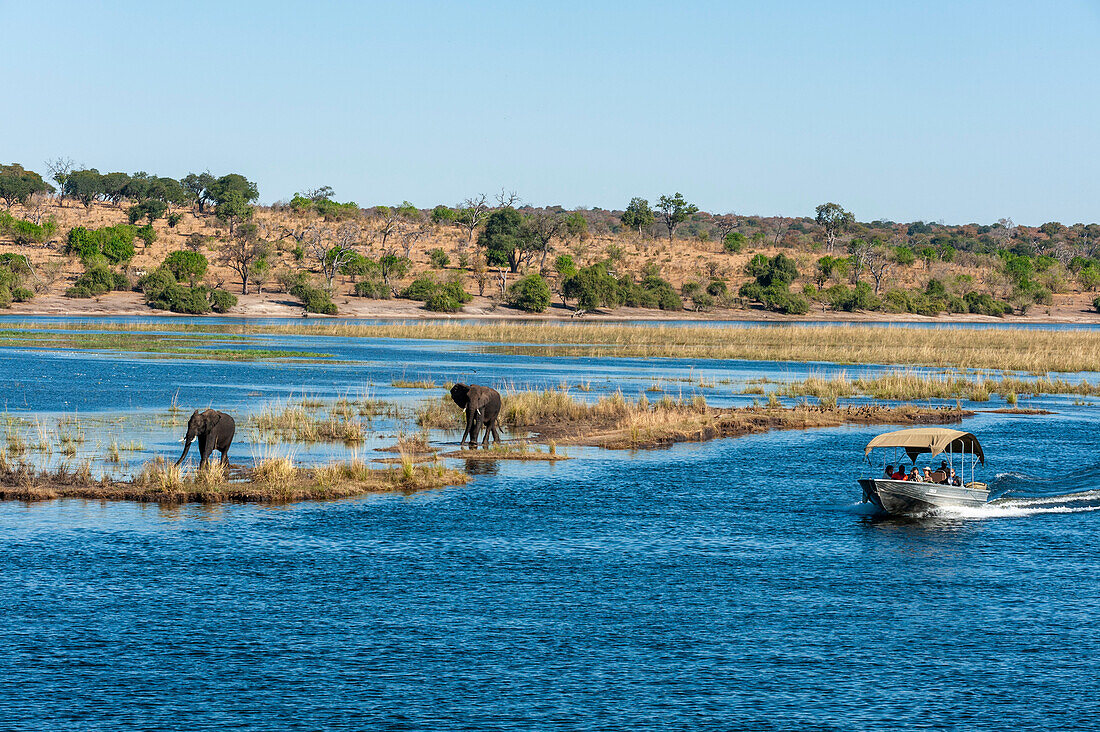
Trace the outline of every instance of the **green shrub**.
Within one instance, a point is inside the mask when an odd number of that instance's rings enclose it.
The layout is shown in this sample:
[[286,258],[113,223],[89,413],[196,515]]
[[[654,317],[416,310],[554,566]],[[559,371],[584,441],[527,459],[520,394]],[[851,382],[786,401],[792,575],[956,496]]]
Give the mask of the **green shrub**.
[[973,314],[988,315],[1000,317],[1011,312],[1013,308],[1006,302],[995,300],[991,295],[984,293],[970,292],[965,295],[964,299],[967,305],[968,311]]
[[682,300],[668,281],[655,274],[651,274],[644,277],[641,282],[641,287],[653,295],[659,309],[669,311],[683,310]]
[[202,254],[196,251],[181,250],[170,253],[164,260],[164,265],[172,274],[177,281],[187,280],[193,283],[202,277],[208,266],[208,259]]
[[238,298],[233,294],[221,289],[212,289],[209,293],[209,301],[212,310],[217,313],[225,313],[238,304]]
[[549,307],[551,300],[551,293],[549,285],[539,273],[532,273],[512,283],[508,292],[508,300],[511,305],[527,312],[543,312]]
[[156,232],[150,224],[146,224],[136,230],[136,236],[142,240],[146,246],[152,245],[156,241],[157,237]]
[[5,309],[10,307],[13,301],[12,290],[8,287],[0,284],[0,309]]
[[893,289],[888,291],[882,299],[883,303],[883,308],[886,312],[895,313],[909,312],[911,306],[910,296],[904,290]]
[[11,290],[11,297],[14,302],[26,302],[34,298],[34,293],[31,289],[23,287],[16,287]]
[[1100,312],[1100,297],[1096,297],[1092,302],[1094,309]]
[[416,279],[407,286],[399,295],[403,298],[421,301],[427,301],[430,296],[439,289],[439,284],[432,275],[425,275]]
[[134,227],[126,224],[92,230],[77,226],[71,229],[67,237],[65,251],[80,257],[86,264],[94,260],[100,254],[111,264],[117,264],[131,260],[135,253],[133,241],[137,233]]
[[713,297],[718,298],[724,298],[728,297],[728,287],[725,281],[718,279],[712,279],[710,283],[707,285],[706,292]]
[[602,306],[613,307],[619,303],[619,282],[608,273],[605,264],[595,264],[579,270],[574,274],[565,278],[562,284],[564,298],[569,299],[575,299],[579,307],[587,310],[591,310]]
[[103,264],[97,264],[88,268],[74,283],[66,292],[67,296],[77,298],[90,298],[105,294],[116,289],[128,289],[130,285],[123,274],[123,286],[119,287],[120,281],[116,278],[116,274]]
[[444,312],[453,313],[461,310],[463,303],[456,299],[453,294],[442,288],[433,291],[428,297],[425,302],[426,309],[435,312]]
[[730,232],[723,238],[723,248],[726,253],[733,254],[739,253],[743,248],[745,241],[745,237],[743,233],[739,232]]
[[182,219],[182,214],[177,212],[168,215],[167,219],[167,223],[170,228],[175,228],[179,223]]
[[355,283],[354,287],[354,293],[356,296],[375,299],[390,299],[392,296],[392,292],[389,286],[380,278],[372,278]]
[[323,290],[311,286],[305,283],[300,283],[291,289],[290,294],[301,300],[306,311],[323,314],[333,315],[337,314],[337,306],[332,302],[328,293]]
[[450,264],[450,259],[446,252],[441,248],[435,248],[428,252],[431,263],[434,268],[441,269],[445,268]]

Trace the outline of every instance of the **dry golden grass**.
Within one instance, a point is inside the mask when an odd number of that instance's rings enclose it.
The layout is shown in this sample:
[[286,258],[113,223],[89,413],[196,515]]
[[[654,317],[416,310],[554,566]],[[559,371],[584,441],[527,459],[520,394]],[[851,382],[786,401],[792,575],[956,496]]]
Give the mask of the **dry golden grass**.
[[801,381],[779,384],[776,391],[785,396],[811,396],[823,399],[864,395],[880,399],[905,400],[965,398],[974,401],[987,401],[991,394],[999,394],[1015,405],[1019,394],[1066,394],[1084,396],[1100,396],[1100,385],[1091,384],[1084,380],[1075,383],[1067,380],[1046,376],[1030,379],[1011,377],[968,377],[948,374],[930,375],[907,372],[894,372],[883,376],[851,378],[842,373],[831,378],[813,376]]
[[64,466],[53,472],[40,471],[25,463],[15,464],[0,450],[0,500],[44,500],[62,498],[77,498],[172,503],[198,502],[211,503],[232,501],[253,502],[283,502],[351,497],[378,492],[409,492],[465,484],[469,478],[465,473],[437,465],[404,465],[394,469],[372,469],[357,461],[300,469],[287,458],[269,458],[261,460],[239,480],[231,480],[217,463],[188,475],[161,458],[147,464],[133,481],[94,480],[87,463],[75,470]]
[[[687,359],[731,359],[761,361],[824,362],[844,364],[887,364],[1022,371],[1030,373],[1100,371],[1100,331],[1061,331],[1034,329],[911,328],[858,326],[726,327],[685,327],[648,325],[515,323],[472,324],[439,322],[360,325],[326,321],[307,324],[249,326],[249,332],[367,338],[455,340],[505,345],[484,346],[491,351],[546,356],[627,357],[657,357]],[[186,329],[193,332],[240,331],[238,326],[202,325],[162,324],[120,324],[106,329],[125,331]]]
[[506,397],[502,419],[510,428],[531,430],[543,441],[567,444],[592,445],[614,449],[662,447],[679,442],[700,441],[737,436],[776,429],[800,429],[835,426],[847,423],[874,424],[942,424],[956,422],[973,413],[957,408],[884,407],[875,405],[842,408],[804,404],[791,409],[778,406],[725,409],[711,408],[701,396],[689,400],[666,397],[652,404],[643,396],[636,402],[628,401],[619,393],[588,403],[577,400],[565,392],[549,390],[513,393]]

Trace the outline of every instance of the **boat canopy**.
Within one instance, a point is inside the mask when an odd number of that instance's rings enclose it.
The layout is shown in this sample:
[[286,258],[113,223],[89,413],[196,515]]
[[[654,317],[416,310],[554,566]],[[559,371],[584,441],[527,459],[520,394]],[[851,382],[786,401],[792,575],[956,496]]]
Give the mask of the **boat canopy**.
[[918,455],[930,453],[932,457],[946,451],[954,453],[968,452],[976,456],[984,466],[984,452],[976,437],[970,433],[951,429],[935,427],[925,427],[900,430],[877,436],[868,443],[865,449],[865,456],[874,448],[897,447],[904,448],[911,461],[915,461]]

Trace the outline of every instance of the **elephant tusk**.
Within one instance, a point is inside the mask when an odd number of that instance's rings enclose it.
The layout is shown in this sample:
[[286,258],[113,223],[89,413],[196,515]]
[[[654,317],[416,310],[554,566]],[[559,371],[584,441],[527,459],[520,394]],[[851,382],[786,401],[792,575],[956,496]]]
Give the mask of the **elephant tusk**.
[[186,442],[186,438],[182,438],[177,442],[181,443],[181,444]]

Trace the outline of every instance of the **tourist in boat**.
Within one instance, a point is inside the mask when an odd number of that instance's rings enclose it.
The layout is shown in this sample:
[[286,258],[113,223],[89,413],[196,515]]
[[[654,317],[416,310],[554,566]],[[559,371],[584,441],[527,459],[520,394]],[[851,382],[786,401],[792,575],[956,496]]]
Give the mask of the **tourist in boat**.
[[920,482],[922,479],[920,472],[916,465],[914,464],[911,471],[908,476],[907,480],[916,482]]
[[893,479],[895,472],[893,465],[887,465],[884,472],[884,479]]
[[893,479],[902,481],[907,480],[907,476],[903,466],[899,465],[896,472],[892,476]]

